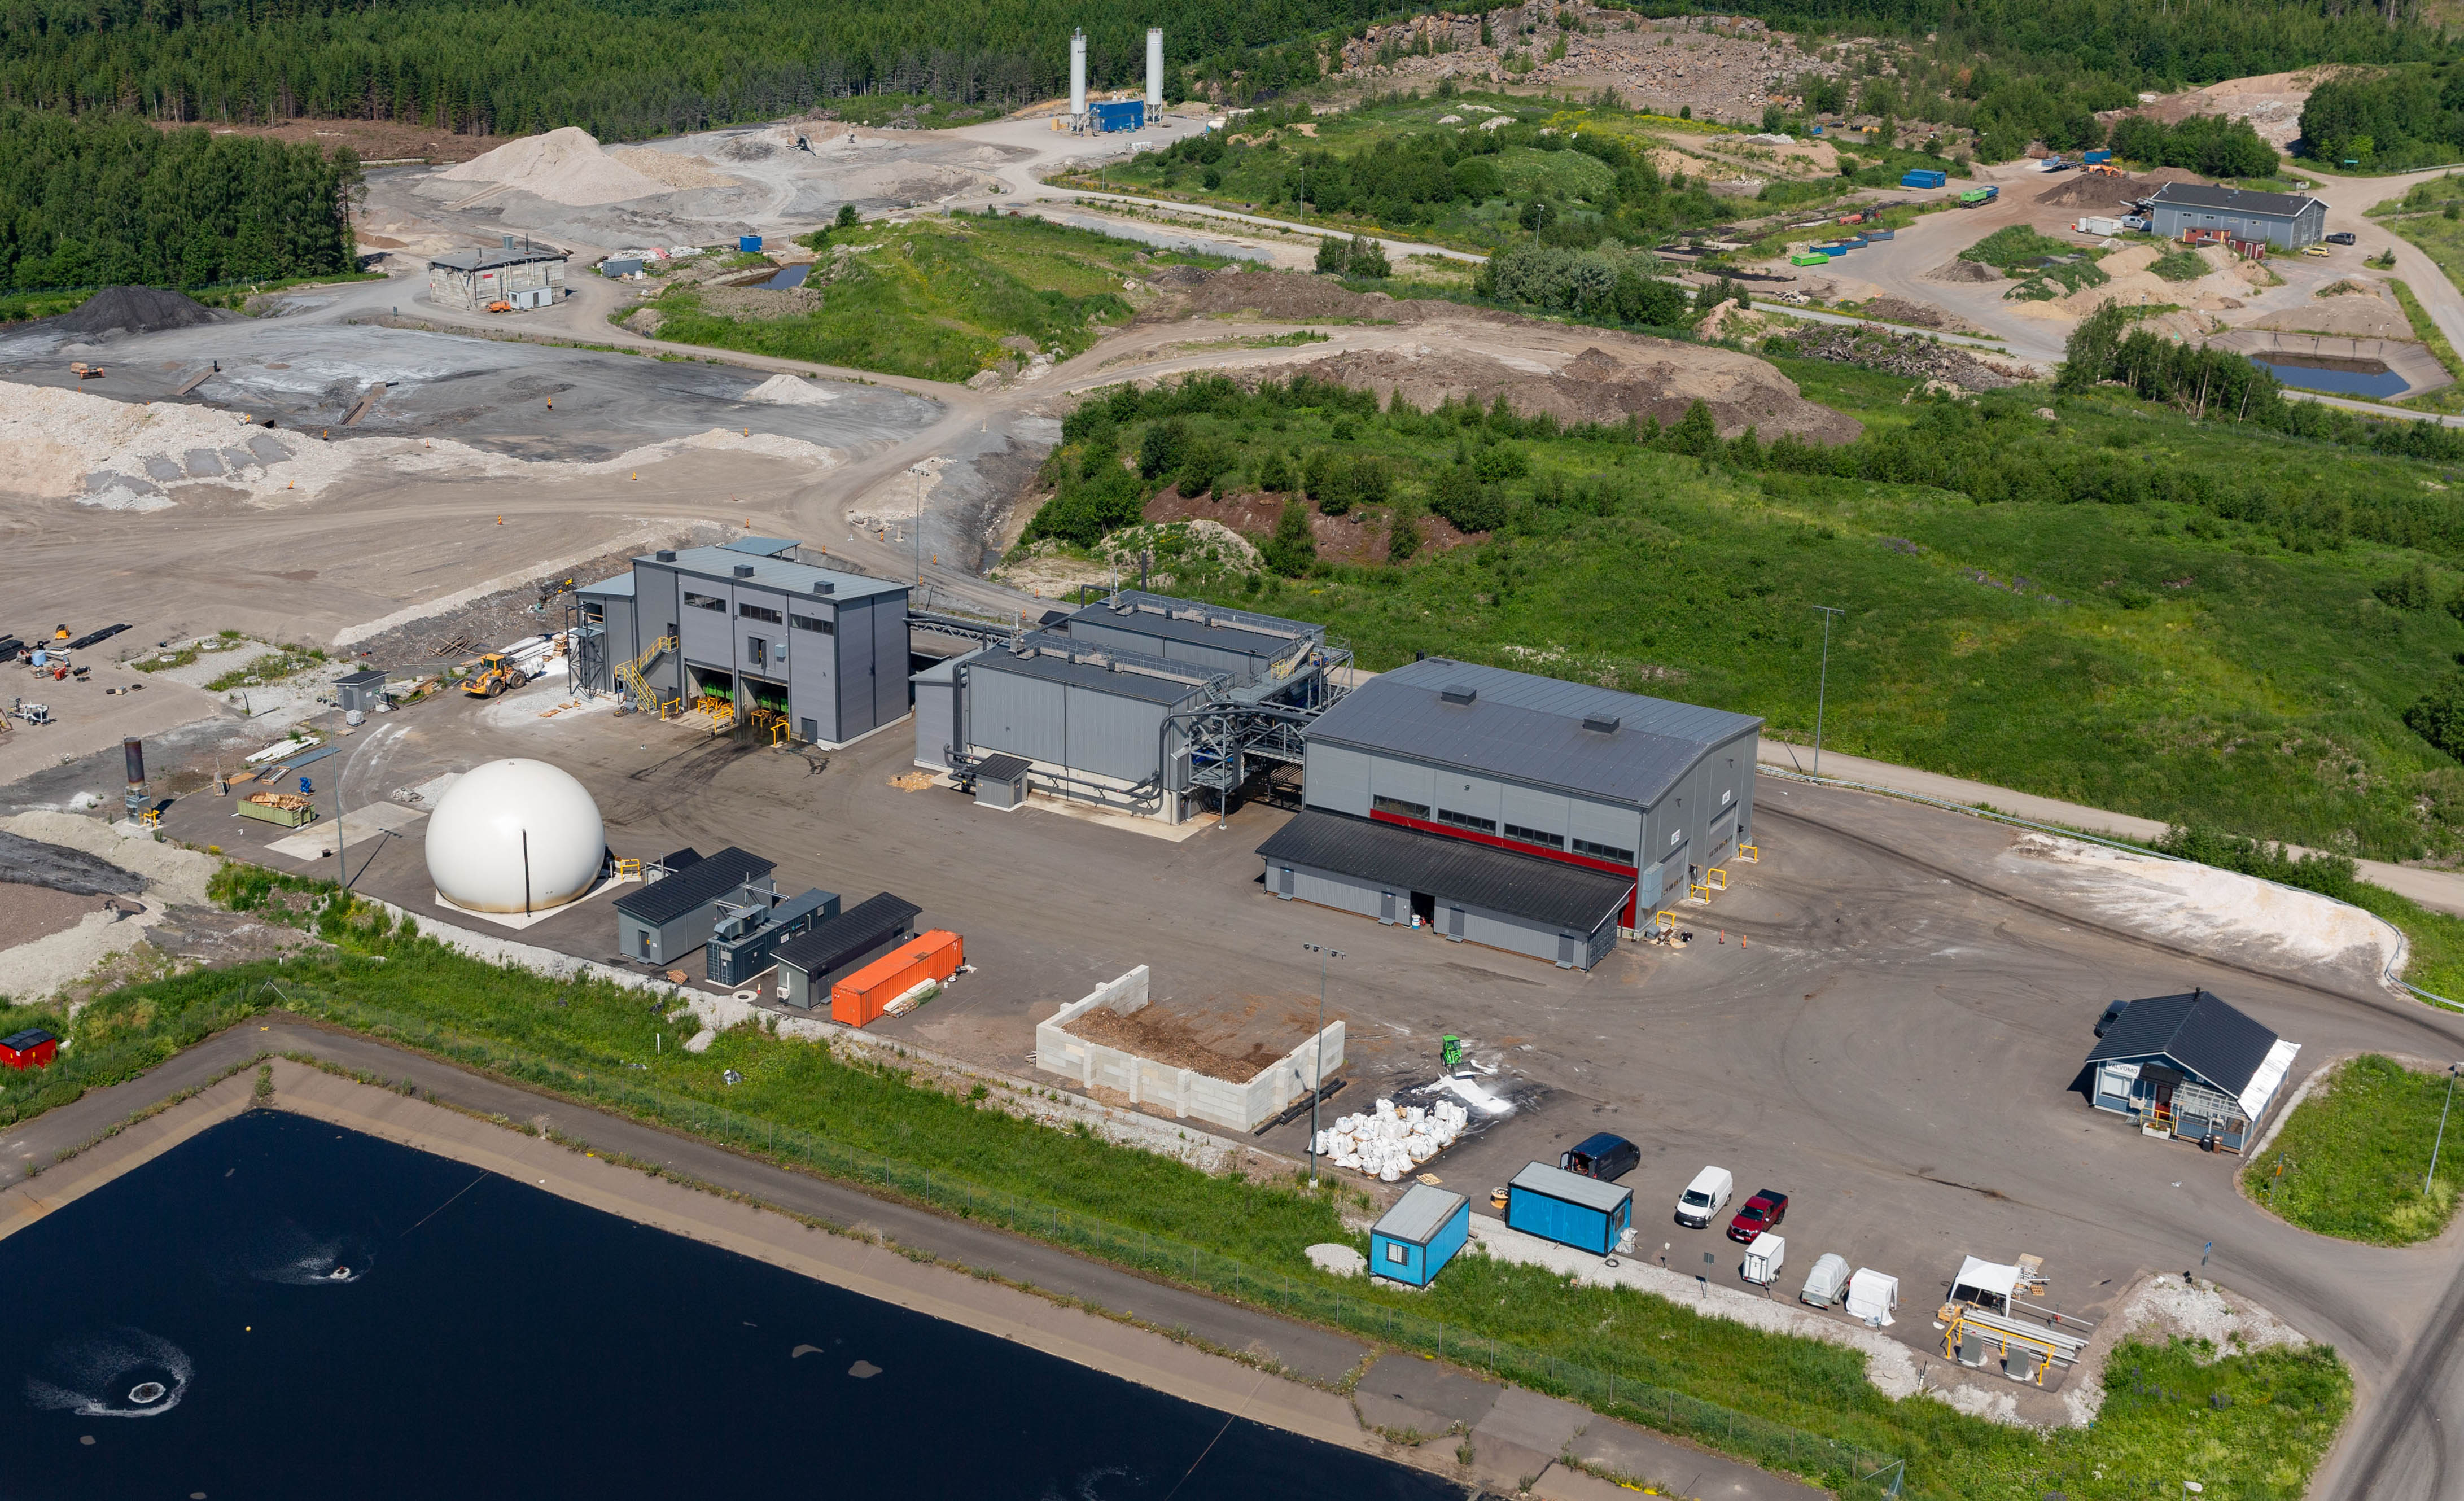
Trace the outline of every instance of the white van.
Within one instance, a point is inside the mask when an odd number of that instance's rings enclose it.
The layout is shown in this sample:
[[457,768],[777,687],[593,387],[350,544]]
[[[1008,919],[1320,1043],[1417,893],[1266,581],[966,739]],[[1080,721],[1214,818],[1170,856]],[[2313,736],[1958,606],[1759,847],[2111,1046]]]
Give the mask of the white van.
[[1682,1195],[1677,1206],[1675,1217],[1677,1223],[1691,1228],[1705,1228],[1733,1195],[1733,1177],[1727,1169],[1707,1165],[1695,1178]]

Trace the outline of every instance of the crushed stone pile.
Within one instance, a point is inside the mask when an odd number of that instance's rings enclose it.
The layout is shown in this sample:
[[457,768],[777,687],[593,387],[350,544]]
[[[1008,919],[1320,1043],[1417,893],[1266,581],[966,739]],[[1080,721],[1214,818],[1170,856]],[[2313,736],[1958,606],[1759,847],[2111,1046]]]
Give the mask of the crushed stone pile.
[[1443,1099],[1429,1109],[1414,1106],[1397,1109],[1391,1099],[1379,1099],[1371,1113],[1342,1116],[1317,1136],[1315,1150],[1334,1164],[1394,1182],[1453,1144],[1468,1124],[1468,1113],[1463,1106]]
[[2099,211],[2130,201],[2151,196],[2168,181],[2204,185],[2209,181],[2187,169],[2156,166],[2144,175],[2077,172],[2037,199],[2040,206],[2073,208]]
[[743,400],[783,405],[826,406],[841,400],[840,393],[828,386],[787,373],[781,373],[770,378],[744,393]]
[[609,160],[678,189],[744,186],[741,180],[717,171],[701,157],[646,147],[619,147],[604,153]]
[[28,326],[81,334],[143,333],[240,320],[240,314],[209,308],[181,293],[144,286],[121,286],[103,289],[70,313]]
[[1997,269],[1979,261],[1955,258],[1922,275],[1920,279],[1943,283],[1984,283],[2005,279]]
[[1967,389],[1993,389],[2017,385],[2032,377],[2029,373],[1991,363],[1961,347],[1912,335],[1897,335],[1884,330],[1826,324],[1810,326],[1776,337],[1771,343],[1781,344],[1793,356],[1860,366],[1898,376],[1949,382]]
[[144,884],[141,875],[93,854],[0,829],[0,880],[22,885],[46,888],[78,896],[99,896],[139,892]]
[[606,154],[593,136],[578,127],[565,126],[537,136],[522,138],[436,174],[435,182],[501,184],[568,207],[590,207],[659,195],[674,190],[670,185]]

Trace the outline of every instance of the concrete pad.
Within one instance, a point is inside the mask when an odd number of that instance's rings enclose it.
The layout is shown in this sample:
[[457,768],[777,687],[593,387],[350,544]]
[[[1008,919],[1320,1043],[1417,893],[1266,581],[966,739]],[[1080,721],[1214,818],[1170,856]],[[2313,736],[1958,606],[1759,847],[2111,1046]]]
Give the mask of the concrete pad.
[[[425,812],[394,804],[379,803],[348,810],[340,821],[340,835],[346,848],[351,843],[372,840],[384,832],[399,830],[427,816]],[[332,823],[321,823],[266,845],[267,851],[298,860],[321,859],[335,849],[336,826]]]
[[1528,1493],[1539,1501],[1624,1501],[1634,1493],[1629,1488],[1554,1463],[1532,1483]]
[[1471,1437],[1475,1452],[1475,1466],[1485,1475],[1519,1489],[1551,1468],[1595,1417],[1583,1407],[1520,1388],[1502,1389],[1490,1411],[1474,1426]]
[[[1653,1432],[1613,1420],[1595,1420],[1569,1445],[1569,1452],[1589,1469],[1699,1501],[1815,1501],[1827,1493],[1794,1478],[1764,1470],[1707,1452]],[[1585,1501],[1570,1487],[1565,1488],[1566,1501]],[[1563,1485],[1563,1466],[1551,1477]]]
[[1400,1425],[1417,1427],[1424,1433],[1443,1432],[1457,1424],[1470,1429],[1487,1416],[1505,1387],[1436,1361],[1405,1355],[1390,1355],[1377,1360],[1355,1385],[1355,1400],[1396,1403],[1436,1421]]

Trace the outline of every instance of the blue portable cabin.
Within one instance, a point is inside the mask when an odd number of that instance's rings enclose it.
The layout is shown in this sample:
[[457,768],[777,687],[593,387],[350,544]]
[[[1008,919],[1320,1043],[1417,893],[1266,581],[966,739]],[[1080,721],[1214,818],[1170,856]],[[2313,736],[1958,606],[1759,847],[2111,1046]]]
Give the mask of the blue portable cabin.
[[1144,101],[1139,99],[1122,101],[1093,102],[1089,108],[1095,129],[1101,133],[1141,129],[1145,126]]
[[1516,1175],[1508,1188],[1507,1224],[1510,1228],[1599,1255],[1609,1255],[1631,1224],[1631,1190],[1534,1161]]
[[1371,1229],[1371,1272],[1414,1287],[1425,1287],[1468,1241],[1469,1203],[1464,1196],[1427,1184],[1415,1184]]
[[763,247],[763,237],[758,234],[748,234],[738,237],[738,252],[750,254],[759,253]]
[[1940,169],[1919,169],[1908,170],[1901,179],[1901,187],[1926,188],[1938,188],[1947,186],[1947,171]]

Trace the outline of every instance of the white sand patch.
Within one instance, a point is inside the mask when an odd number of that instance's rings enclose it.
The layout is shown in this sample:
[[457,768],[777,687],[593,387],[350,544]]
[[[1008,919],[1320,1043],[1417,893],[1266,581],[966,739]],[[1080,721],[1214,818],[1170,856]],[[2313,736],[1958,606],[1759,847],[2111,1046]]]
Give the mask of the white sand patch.
[[578,207],[597,206],[663,194],[673,190],[670,185],[606,154],[596,139],[578,127],[567,126],[516,141],[436,174],[436,181],[503,184],[562,205]]
[[[449,440],[402,437],[323,438],[299,430],[251,426],[235,413],[193,406],[132,404],[54,387],[10,386],[0,403],[0,469],[50,487],[35,494],[128,510],[152,510],[174,504],[181,486],[198,482],[239,491],[268,508],[313,500],[336,483],[372,470],[398,476],[545,479],[630,473],[690,449],[756,453],[824,470],[841,463],[841,451],[796,438],[721,428],[647,445],[607,459],[589,462],[524,459]],[[179,475],[157,482],[154,474]]]
[[2002,857],[2005,867],[2035,881],[2050,880],[2119,925],[2162,938],[2216,946],[2257,947],[2298,963],[2366,964],[2373,975],[2382,974],[2400,953],[2402,938],[2390,926],[2362,910],[2319,894],[2293,890],[2203,865],[2170,861],[2035,832],[2020,833]]
[[717,171],[706,159],[693,155],[646,147],[619,147],[604,151],[608,160],[678,189],[745,186],[742,180]]
[[840,393],[833,388],[792,374],[782,373],[774,376],[744,393],[742,400],[788,405],[824,406],[834,404],[841,399]]

